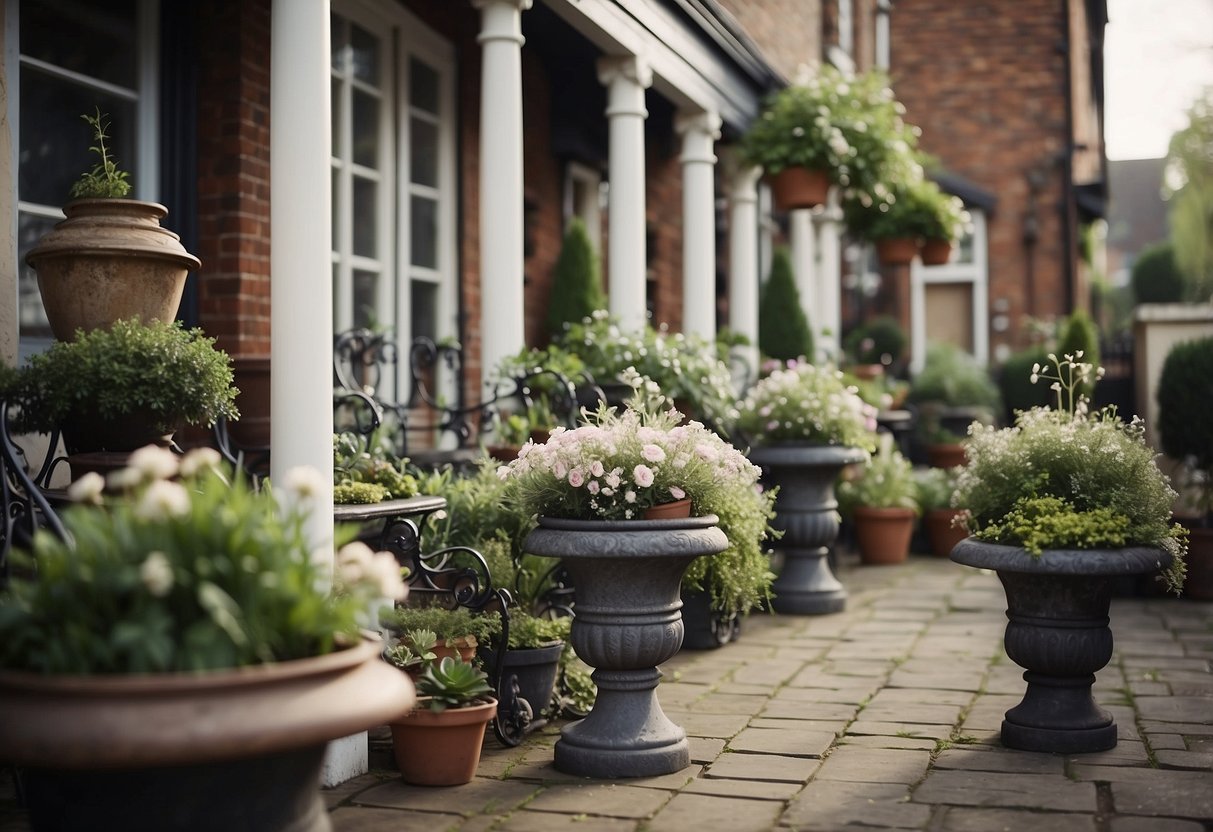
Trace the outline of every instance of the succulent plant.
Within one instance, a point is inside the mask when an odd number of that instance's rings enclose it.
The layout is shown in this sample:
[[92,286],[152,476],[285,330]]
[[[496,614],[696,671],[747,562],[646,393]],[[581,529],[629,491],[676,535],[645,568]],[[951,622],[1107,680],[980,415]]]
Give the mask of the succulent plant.
[[429,699],[421,704],[436,713],[446,709],[463,707],[492,694],[492,689],[487,682],[487,674],[473,665],[452,657],[445,657],[438,663],[430,663],[417,682],[417,690],[420,695]]

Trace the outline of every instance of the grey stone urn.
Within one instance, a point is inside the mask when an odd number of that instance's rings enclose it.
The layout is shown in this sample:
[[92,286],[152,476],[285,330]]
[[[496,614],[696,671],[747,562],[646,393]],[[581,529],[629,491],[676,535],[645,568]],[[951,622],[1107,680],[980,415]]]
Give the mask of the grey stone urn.
[[679,651],[684,631],[681,615],[680,582],[685,570],[697,556],[718,554],[729,546],[726,536],[716,525],[717,517],[713,516],[665,520],[615,521],[582,521],[540,517],[539,527],[528,535],[523,549],[536,555],[561,558],[578,591],[570,640],[578,656],[595,669],[592,677],[598,688],[596,703],[587,717],[564,727],[554,749],[554,764],[559,770],[581,776],[604,778],[655,776],[679,771],[690,764],[689,745],[684,731],[663,714],[655,692],[662,673],[656,667]]
[[834,489],[835,480],[847,465],[864,461],[867,457],[861,449],[839,446],[789,443],[754,447],[748,454],[750,461],[763,469],[763,483],[780,488],[775,501],[774,527],[783,531],[783,536],[772,544],[784,555],[784,564],[772,587],[774,611],[786,614],[823,614],[841,611],[846,607],[846,590],[830,570],[827,558],[840,526]]
[[1002,745],[1015,749],[1061,753],[1085,753],[1111,749],[1117,744],[1117,728],[1110,714],[1096,705],[1091,692],[1096,672],[1106,666],[1113,652],[1113,637],[1108,624],[1111,597],[1116,578],[1157,572],[1170,564],[1171,556],[1158,548],[1134,547],[1106,550],[1046,550],[1037,557],[1018,547],[986,543],[970,537],[955,545],[950,558],[957,563],[995,571],[1005,588],[1008,623],[1003,641],[1008,656],[1025,670],[1027,689],[1022,701],[1006,712],[1001,728]]

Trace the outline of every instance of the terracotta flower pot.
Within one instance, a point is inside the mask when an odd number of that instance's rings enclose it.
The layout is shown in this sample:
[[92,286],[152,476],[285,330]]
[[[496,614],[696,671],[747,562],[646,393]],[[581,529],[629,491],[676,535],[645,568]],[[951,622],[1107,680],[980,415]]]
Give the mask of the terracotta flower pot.
[[951,240],[932,238],[923,240],[919,250],[919,255],[923,266],[934,266],[946,264],[950,258],[953,245]]
[[906,265],[910,264],[918,253],[918,245],[916,240],[912,238],[890,238],[876,241],[875,245],[879,262],[884,266]]
[[692,504],[690,498],[684,498],[679,500],[657,504],[645,510],[644,519],[651,520],[690,518]]
[[403,779],[410,784],[429,786],[449,786],[466,784],[474,778],[478,766],[487,725],[496,713],[497,701],[490,697],[486,701],[464,708],[448,708],[440,712],[434,712],[423,706],[426,698],[422,696],[416,709],[403,718],[391,723],[394,756]]
[[199,259],[185,250],[178,235],[160,226],[168,210],[161,204],[128,199],[79,199],[64,207],[66,218],[49,231],[26,256],[26,262],[37,271],[39,288],[53,334],[60,340],[71,340],[77,328],[87,331],[110,326],[115,320],[136,317],[148,323],[152,320],[173,321],[180,303],[187,273],[200,267]]
[[967,465],[967,460],[964,443],[932,443],[927,448],[927,454],[929,465],[944,469]]
[[955,545],[968,536],[968,531],[962,526],[953,526],[954,518],[965,513],[964,509],[942,508],[928,510],[923,517],[923,523],[931,549],[933,555],[940,557],[948,557]]
[[854,509],[853,518],[861,562],[867,565],[889,565],[907,561],[914,524],[915,512],[908,508],[880,508],[859,506]]
[[816,207],[826,202],[831,182],[828,173],[823,169],[808,168],[800,166],[785,167],[770,179],[772,196],[776,209],[783,212]]
[[378,641],[363,641],[351,648],[322,656],[251,667],[211,672],[80,676],[0,671],[0,725],[5,761],[23,766],[33,829],[91,829],[103,820],[105,828],[129,830],[255,829],[328,830],[328,818],[317,789],[326,743],[402,716],[415,699],[409,679],[380,660]]

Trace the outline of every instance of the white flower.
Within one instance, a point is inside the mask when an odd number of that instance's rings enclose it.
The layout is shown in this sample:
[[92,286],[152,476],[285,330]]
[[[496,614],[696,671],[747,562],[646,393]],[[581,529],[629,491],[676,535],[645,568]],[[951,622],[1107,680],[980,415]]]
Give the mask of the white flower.
[[106,484],[111,490],[120,491],[128,490],[138,485],[142,481],[142,476],[138,470],[127,467],[110,472],[106,477]]
[[635,503],[636,499],[636,493],[630,489],[625,492],[624,497],[625,502],[630,504]]
[[642,457],[649,462],[654,463],[662,462],[667,457],[664,451],[660,446],[650,443],[644,445],[641,450]]
[[669,489],[671,495],[677,500],[680,500],[686,497],[686,492],[682,489],[676,486],[670,486]]
[[140,580],[152,595],[156,597],[164,597],[171,590],[174,580],[171,564],[164,553],[159,551],[151,551],[140,567]]
[[99,504],[105,487],[105,479],[99,474],[95,472],[88,472],[71,484],[67,490],[68,497],[75,502]]
[[325,483],[324,477],[314,468],[310,466],[297,466],[287,471],[284,476],[284,486],[287,491],[301,500],[315,499],[320,496],[324,489]]
[[143,478],[150,480],[167,479],[177,474],[179,469],[177,456],[167,449],[154,445],[147,445],[136,450],[129,456],[128,467],[138,471]]
[[647,466],[640,464],[633,469],[633,479],[636,484],[643,488],[649,487],[653,484],[654,478],[654,472]]
[[205,470],[213,470],[218,468],[222,461],[222,457],[214,448],[200,447],[189,451],[181,461],[180,472],[182,477],[191,478]]
[[186,489],[178,483],[165,480],[159,480],[150,484],[147,489],[140,497],[134,510],[137,517],[152,521],[162,521],[174,516],[182,516],[190,511],[190,497]]

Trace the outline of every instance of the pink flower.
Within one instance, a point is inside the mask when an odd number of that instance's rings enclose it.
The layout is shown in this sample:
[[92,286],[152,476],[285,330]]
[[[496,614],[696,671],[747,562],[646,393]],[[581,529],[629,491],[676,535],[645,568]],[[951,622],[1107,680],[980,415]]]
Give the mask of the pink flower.
[[669,489],[670,494],[677,500],[683,499],[686,495],[684,490],[676,486],[670,486]]
[[581,487],[585,481],[583,474],[579,468],[573,468],[568,475],[568,481],[571,486],[575,488]]
[[635,503],[636,499],[636,495],[635,492],[629,489],[624,493],[624,499],[626,503]]
[[604,467],[601,461],[595,460],[590,464],[590,472],[593,477],[602,477],[605,471]]
[[664,460],[666,455],[663,449],[657,445],[652,443],[643,445],[641,452],[642,457],[649,462],[658,463]]
[[600,488],[599,482],[592,480],[588,482],[586,487],[588,492],[592,495],[598,495]]
[[646,488],[652,485],[654,480],[654,473],[650,468],[640,463],[633,470],[633,479],[638,486]]

